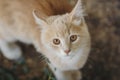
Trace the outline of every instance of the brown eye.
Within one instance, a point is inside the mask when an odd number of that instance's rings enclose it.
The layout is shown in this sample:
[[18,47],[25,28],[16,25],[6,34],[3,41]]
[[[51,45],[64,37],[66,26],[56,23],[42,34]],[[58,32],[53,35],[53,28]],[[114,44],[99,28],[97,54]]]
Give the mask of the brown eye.
[[60,44],[60,40],[58,39],[54,39],[53,42],[55,45],[59,45]]
[[73,42],[76,40],[77,40],[77,35],[73,35],[70,37],[70,41]]

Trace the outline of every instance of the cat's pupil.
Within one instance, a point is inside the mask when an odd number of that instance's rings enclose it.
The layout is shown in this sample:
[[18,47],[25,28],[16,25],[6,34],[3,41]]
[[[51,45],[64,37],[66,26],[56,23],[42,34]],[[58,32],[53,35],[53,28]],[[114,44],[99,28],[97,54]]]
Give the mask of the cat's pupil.
[[70,37],[70,41],[73,42],[76,40],[77,40],[77,35],[73,35]]
[[53,42],[55,45],[59,45],[60,44],[60,40],[58,39],[54,39]]

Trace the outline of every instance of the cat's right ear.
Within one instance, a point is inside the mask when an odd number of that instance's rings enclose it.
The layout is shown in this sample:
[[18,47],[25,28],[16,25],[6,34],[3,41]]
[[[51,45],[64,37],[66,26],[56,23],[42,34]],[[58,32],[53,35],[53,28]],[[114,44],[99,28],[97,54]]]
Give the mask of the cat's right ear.
[[[39,25],[42,27],[45,26],[47,24],[45,20],[45,17],[43,15],[40,14],[40,12],[38,10],[33,10],[33,16],[34,17],[36,22]],[[41,17],[42,16],[42,17]]]
[[78,0],[75,6],[71,12],[70,15],[70,21],[74,23],[72,24],[79,25],[80,25],[82,21],[83,16],[84,16],[82,7],[82,3],[81,0]]

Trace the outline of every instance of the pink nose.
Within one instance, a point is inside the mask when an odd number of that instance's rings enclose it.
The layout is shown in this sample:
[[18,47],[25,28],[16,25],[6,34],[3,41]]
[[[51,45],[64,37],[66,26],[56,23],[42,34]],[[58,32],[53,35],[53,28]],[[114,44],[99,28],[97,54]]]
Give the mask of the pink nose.
[[68,55],[71,50],[69,49],[67,50],[63,51]]

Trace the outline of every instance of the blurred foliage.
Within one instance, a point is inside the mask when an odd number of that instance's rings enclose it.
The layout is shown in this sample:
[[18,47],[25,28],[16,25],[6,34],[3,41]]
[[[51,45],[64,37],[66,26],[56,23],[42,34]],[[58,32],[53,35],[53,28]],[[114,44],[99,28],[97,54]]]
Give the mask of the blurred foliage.
[[12,71],[5,68],[0,67],[0,80],[18,80],[12,72]]

